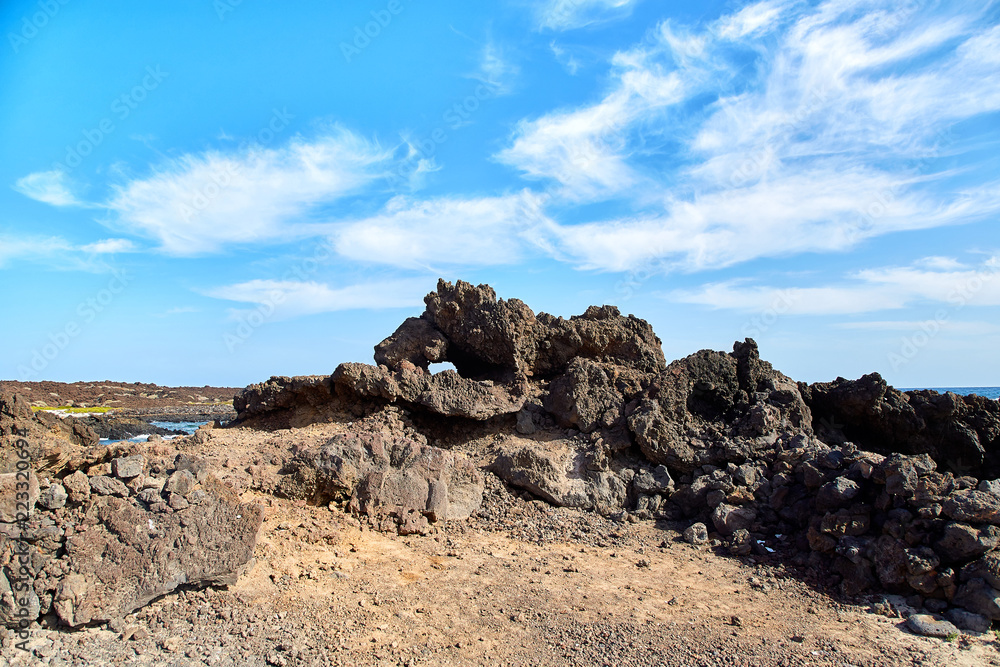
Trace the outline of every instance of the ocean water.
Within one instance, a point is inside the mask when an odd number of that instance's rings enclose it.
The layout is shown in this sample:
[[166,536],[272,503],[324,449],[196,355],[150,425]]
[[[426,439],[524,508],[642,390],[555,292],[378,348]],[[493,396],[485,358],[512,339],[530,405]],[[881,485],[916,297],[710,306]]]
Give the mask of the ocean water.
[[1000,399],[1000,387],[919,387],[917,388],[911,388],[901,389],[901,391],[928,389],[941,393],[952,392],[964,396],[970,394],[974,394],[996,400]]
[[[154,426],[175,431],[181,431],[187,434],[192,434],[201,426],[212,422],[202,421],[168,422],[166,421],[150,421],[149,423]],[[144,442],[149,438],[149,434],[143,434],[129,439],[132,442]],[[110,444],[122,441],[120,440],[114,440],[106,438],[100,438],[100,444]],[[173,435],[163,436],[164,440],[168,440],[181,436]]]

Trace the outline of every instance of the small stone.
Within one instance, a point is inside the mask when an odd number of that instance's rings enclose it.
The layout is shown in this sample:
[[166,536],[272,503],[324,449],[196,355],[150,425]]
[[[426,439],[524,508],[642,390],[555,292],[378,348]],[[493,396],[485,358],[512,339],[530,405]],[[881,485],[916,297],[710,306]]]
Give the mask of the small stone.
[[995,479],[993,480],[982,480],[978,486],[978,490],[983,492],[990,493],[999,497],[1000,497],[1000,479]]
[[128,488],[118,479],[103,475],[90,478],[90,485],[92,492],[100,495],[126,497],[128,496]]
[[188,507],[189,503],[184,496],[178,493],[171,493],[169,497],[168,503],[171,508],[175,510],[180,510]]
[[948,517],[957,521],[976,523],[989,523],[995,525],[1000,525],[1000,495],[978,490],[968,490],[953,493],[943,502],[943,511]]
[[991,626],[991,620],[983,615],[974,613],[963,609],[954,608],[945,613],[945,616],[949,621],[962,630],[972,633],[985,633],[989,631]]
[[145,461],[143,455],[135,455],[133,456],[115,458],[112,462],[112,471],[115,476],[121,479],[131,479],[143,474]]
[[928,614],[913,614],[907,619],[906,623],[909,629],[913,632],[924,636],[941,637],[945,637],[959,634],[959,630],[955,625],[948,621]]
[[688,527],[683,534],[683,539],[690,544],[705,544],[708,540],[708,531],[707,527],[704,523],[698,522]]
[[752,550],[753,542],[750,533],[745,529],[739,529],[734,532],[730,538],[728,547],[730,552],[734,555],[741,556],[749,556]]
[[52,510],[58,509],[65,506],[68,498],[67,490],[60,484],[54,483],[43,493],[39,496],[38,503],[47,509]]
[[137,498],[141,501],[149,505],[162,501],[159,491],[155,489],[148,488],[143,490],[138,494]]
[[173,473],[168,479],[165,486],[166,492],[175,493],[185,496],[192,490],[196,484],[196,480],[189,470],[180,470]]
[[91,494],[91,489],[89,479],[86,474],[78,470],[63,479],[62,483],[68,494],[68,500],[73,503],[82,503],[87,501]]

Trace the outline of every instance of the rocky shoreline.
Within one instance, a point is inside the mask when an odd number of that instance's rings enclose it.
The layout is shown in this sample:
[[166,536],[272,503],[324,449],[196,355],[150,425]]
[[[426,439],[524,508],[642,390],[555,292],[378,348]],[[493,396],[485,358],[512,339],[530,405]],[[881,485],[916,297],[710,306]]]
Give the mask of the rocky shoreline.
[[[238,393],[233,423],[172,441],[96,447],[96,432],[74,419],[48,423],[18,397],[5,396],[0,411],[4,471],[14,471],[13,440],[27,438],[36,479],[29,522],[0,525],[0,550],[9,563],[16,538],[35,549],[32,614],[44,628],[79,627],[131,618],[152,598],[184,586],[234,583],[252,567],[263,501],[343,516],[398,539],[430,539],[509,516],[495,498],[514,493],[518,515],[530,516],[529,507],[558,508],[596,518],[587,546],[612,549],[622,526],[655,525],[671,541],[759,562],[781,563],[826,592],[846,601],[870,596],[894,615],[905,614],[911,632],[947,638],[982,636],[1000,616],[1000,405],[981,397],[894,390],[877,374],[810,385],[793,381],[762,360],[754,340],[739,341],[730,353],[705,350],[667,365],[659,340],[648,323],[606,305],[569,319],[537,314],[517,299],[499,300],[489,286],[440,282],[421,318],[410,318],[374,349],[376,365],[343,363],[330,375],[270,379]],[[544,544],[569,524],[515,521],[516,539]],[[0,619],[10,627],[17,607],[0,589]],[[430,363],[452,362],[457,370],[430,374]],[[336,652],[309,656],[319,664],[336,664]],[[645,556],[637,559],[641,572],[653,567]],[[94,551],[106,554],[95,568]],[[571,531],[557,540],[580,539]]]

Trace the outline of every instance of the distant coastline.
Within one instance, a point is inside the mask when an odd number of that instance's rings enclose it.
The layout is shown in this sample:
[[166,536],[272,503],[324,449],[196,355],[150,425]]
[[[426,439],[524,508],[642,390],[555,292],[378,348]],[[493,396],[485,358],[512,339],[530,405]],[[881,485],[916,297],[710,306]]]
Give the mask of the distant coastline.
[[930,390],[940,392],[938,393],[953,392],[963,396],[973,394],[996,400],[1000,400],[1000,387],[917,387],[915,388],[898,388],[902,391],[907,391]]

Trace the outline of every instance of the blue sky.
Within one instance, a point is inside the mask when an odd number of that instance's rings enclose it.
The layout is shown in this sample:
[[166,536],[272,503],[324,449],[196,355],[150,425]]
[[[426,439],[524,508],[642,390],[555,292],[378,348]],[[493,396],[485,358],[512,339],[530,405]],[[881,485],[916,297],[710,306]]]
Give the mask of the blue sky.
[[419,314],[438,277],[491,283],[502,297],[518,297],[536,309],[567,316],[610,302],[653,323],[669,359],[754,336],[764,357],[797,380],[820,381],[878,371],[897,387],[1000,385],[1000,8],[992,2],[681,2],[634,0],[288,2],[209,0],[154,3],[37,0],[2,3],[0,62],[0,276],[6,297],[0,377],[8,379],[113,380],[240,386],[276,375],[330,373],[341,360],[371,361],[372,347],[408,316]]

